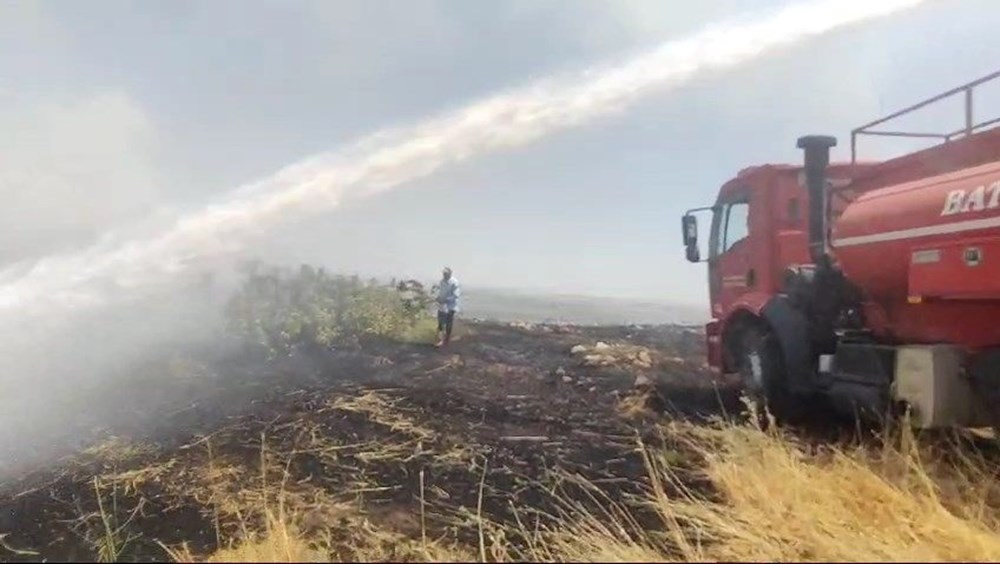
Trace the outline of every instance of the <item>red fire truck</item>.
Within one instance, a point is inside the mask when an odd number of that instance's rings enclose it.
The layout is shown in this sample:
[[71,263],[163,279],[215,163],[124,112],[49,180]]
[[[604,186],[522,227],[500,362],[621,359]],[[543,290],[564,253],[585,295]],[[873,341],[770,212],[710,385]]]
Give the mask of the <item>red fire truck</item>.
[[[709,364],[722,373],[738,373],[748,391],[765,400],[779,418],[821,397],[845,414],[880,417],[905,406],[918,428],[995,425],[1000,411],[1000,126],[1000,118],[977,123],[972,116],[975,88],[1000,76],[997,72],[851,131],[851,161],[830,163],[830,149],[838,143],[834,137],[806,136],[797,141],[805,156],[803,165],[762,165],[744,169],[721,187],[714,205],[688,211],[681,220],[688,261],[701,262],[697,218],[702,213],[712,213],[707,255],[712,320],[706,326]],[[887,122],[956,95],[965,98],[965,124],[960,130],[938,134],[885,130]],[[930,138],[939,141],[932,147],[881,162],[859,162],[856,142],[864,135]]]

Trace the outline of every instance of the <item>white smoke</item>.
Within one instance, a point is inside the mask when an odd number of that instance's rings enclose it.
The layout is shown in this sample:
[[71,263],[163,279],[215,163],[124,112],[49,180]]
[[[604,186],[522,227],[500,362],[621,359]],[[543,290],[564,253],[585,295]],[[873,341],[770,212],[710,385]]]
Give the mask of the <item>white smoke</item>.
[[192,266],[236,253],[275,222],[288,221],[303,212],[313,213],[336,206],[346,198],[364,197],[430,174],[444,166],[502,148],[522,145],[550,133],[580,124],[621,109],[639,97],[660,89],[684,83],[699,73],[734,66],[781,47],[852,24],[885,16],[920,4],[922,0],[828,0],[792,6],[757,22],[716,26],[682,40],[674,41],[619,65],[585,70],[577,75],[549,80],[469,105],[457,111],[409,127],[379,132],[346,150],[320,155],[290,166],[270,177],[236,191],[230,199],[179,219],[174,227],[156,238],[116,245],[101,245],[80,253],[43,259],[28,272],[0,272],[0,315],[24,316],[99,305],[126,292],[155,287]]
[[715,27],[624,62],[547,80],[488,99],[412,126],[378,132],[346,149],[320,155],[292,165],[263,180],[236,190],[227,198],[198,212],[184,215],[158,237],[120,242],[109,240],[81,252],[47,258],[0,272],[0,407],[0,473],[23,456],[44,457],[59,433],[71,438],[86,434],[74,426],[96,424],[112,410],[139,404],[158,390],[118,387],[109,395],[100,387],[129,373],[128,361],[182,338],[195,339],[212,320],[211,298],[203,293],[176,291],[186,276],[200,277],[205,270],[252,249],[254,240],[278,223],[331,209],[347,199],[368,197],[432,173],[448,165],[500,149],[522,145],[547,135],[623,109],[641,96],[684,83],[700,73],[725,69],[810,37],[914,7],[923,0],[824,0],[790,7],[759,21]]

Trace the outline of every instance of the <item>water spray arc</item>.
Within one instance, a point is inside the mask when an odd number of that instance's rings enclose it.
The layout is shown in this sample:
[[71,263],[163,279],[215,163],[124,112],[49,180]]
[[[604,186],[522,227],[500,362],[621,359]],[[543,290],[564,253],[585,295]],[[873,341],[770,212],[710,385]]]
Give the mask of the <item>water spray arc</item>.
[[114,297],[153,288],[170,277],[184,272],[192,263],[238,252],[248,238],[296,215],[333,208],[346,199],[366,197],[428,175],[448,165],[501,149],[523,145],[546,135],[621,110],[640,97],[688,81],[700,73],[736,66],[782,47],[841,28],[913,8],[925,0],[826,0],[794,5],[758,21],[712,27],[694,35],[670,42],[619,65],[592,68],[577,74],[551,79],[474,103],[453,112],[411,126],[381,131],[344,150],[315,156],[282,169],[275,175],[238,190],[228,199],[182,218],[170,229],[154,238],[42,259],[27,273],[0,272],[0,320],[99,306]]

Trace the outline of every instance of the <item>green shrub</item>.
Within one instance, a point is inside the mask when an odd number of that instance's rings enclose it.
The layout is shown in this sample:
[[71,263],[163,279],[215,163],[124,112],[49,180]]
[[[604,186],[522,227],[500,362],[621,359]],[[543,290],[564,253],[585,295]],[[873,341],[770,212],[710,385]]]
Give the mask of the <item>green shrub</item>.
[[390,285],[381,284],[374,280],[362,281],[357,277],[330,275],[323,270],[306,265],[301,266],[297,272],[251,263],[244,268],[245,280],[226,306],[226,319],[231,332],[263,348],[272,356],[288,354],[293,348],[327,347],[345,344],[356,344],[367,338],[384,338],[408,340],[417,326],[426,326],[426,320],[430,318],[428,307],[433,301],[420,283],[412,280]]

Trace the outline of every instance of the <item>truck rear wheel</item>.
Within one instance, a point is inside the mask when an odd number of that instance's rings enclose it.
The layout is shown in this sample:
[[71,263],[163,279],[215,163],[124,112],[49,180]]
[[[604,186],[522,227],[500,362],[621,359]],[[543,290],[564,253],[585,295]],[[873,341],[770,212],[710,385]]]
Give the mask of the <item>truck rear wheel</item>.
[[780,347],[775,336],[764,327],[750,326],[742,332],[738,355],[738,364],[745,391],[757,404],[762,416],[764,406],[777,420],[781,421],[793,415],[795,402],[787,388],[787,378]]

